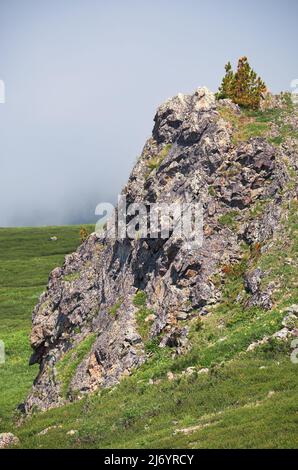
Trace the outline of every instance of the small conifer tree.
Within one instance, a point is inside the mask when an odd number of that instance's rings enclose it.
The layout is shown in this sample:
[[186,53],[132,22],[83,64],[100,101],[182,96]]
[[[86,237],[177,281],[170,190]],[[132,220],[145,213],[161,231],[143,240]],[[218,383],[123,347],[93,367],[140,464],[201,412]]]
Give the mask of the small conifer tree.
[[230,62],[228,62],[225,67],[226,73],[222,81],[221,86],[218,93],[217,94],[217,98],[219,99],[223,99],[228,97],[231,96],[233,91],[234,75],[232,68],[232,66]]
[[257,109],[259,108],[262,94],[266,92],[266,85],[250,66],[247,57],[241,57],[238,62],[237,70],[234,74],[230,61],[225,67],[226,73],[222,81],[222,83],[216,96],[218,99],[229,98],[235,103],[246,108]]

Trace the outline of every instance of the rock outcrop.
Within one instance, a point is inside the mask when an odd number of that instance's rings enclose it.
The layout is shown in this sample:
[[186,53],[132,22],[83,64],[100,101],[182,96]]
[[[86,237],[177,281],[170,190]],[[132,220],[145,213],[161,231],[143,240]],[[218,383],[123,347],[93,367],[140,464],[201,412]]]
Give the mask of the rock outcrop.
[[11,447],[19,444],[19,440],[14,434],[10,433],[3,433],[1,434],[0,435],[0,449],[3,449]]
[[[260,249],[265,242],[273,237],[280,224],[281,208],[286,196],[281,195],[289,176],[283,157],[283,149],[270,144],[265,138],[252,138],[248,141],[237,144],[233,142],[231,124],[222,118],[214,94],[201,87],[192,95],[179,95],[169,100],[157,110],[152,137],[147,141],[122,193],[128,204],[139,202],[176,204],[191,203],[201,204],[203,211],[203,243],[190,248],[182,239],[170,233],[168,238],[112,239],[106,230],[105,235],[94,233],[73,253],[66,257],[64,265],[51,273],[47,289],[42,295],[33,313],[31,341],[33,352],[30,364],[39,363],[40,371],[25,405],[26,412],[34,408],[46,409],[101,387],[111,387],[146,361],[145,343],[152,338],[159,338],[160,346],[173,348],[174,354],[183,354],[187,347],[187,319],[204,314],[208,305],[218,303],[221,295],[220,289],[214,281],[214,275],[224,276],[224,269],[243,259],[243,242]],[[246,273],[245,286],[250,296],[250,304],[271,308],[271,292],[261,292],[262,272]],[[228,100],[223,100],[219,105],[238,113],[239,109]],[[250,217],[252,208],[261,202],[263,210],[257,217]],[[144,305],[140,308],[134,298],[139,291],[144,292]],[[71,362],[74,370],[66,379],[63,370]],[[140,309],[147,311],[146,319],[140,319]],[[148,330],[147,337],[140,326],[141,320]]]

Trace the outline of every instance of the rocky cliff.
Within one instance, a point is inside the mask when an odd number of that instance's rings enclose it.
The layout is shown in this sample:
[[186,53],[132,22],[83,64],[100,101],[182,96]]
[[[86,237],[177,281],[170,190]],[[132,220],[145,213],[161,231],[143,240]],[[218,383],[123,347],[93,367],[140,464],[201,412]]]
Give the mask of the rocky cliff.
[[[249,253],[253,255],[266,250],[274,238],[283,235],[283,218],[287,212],[289,202],[297,198],[297,151],[296,146],[297,118],[287,94],[264,100],[262,120],[256,114],[245,113],[228,100],[216,101],[214,94],[201,87],[193,95],[177,95],[157,109],[152,137],[147,141],[123,191],[128,204],[135,202],[156,203],[200,203],[203,208],[203,244],[190,248],[178,237],[128,239],[116,240],[98,233],[91,234],[75,253],[68,255],[62,268],[56,268],[50,275],[47,290],[42,295],[33,313],[31,340],[33,351],[30,364],[39,363],[40,371],[25,404],[26,412],[35,408],[46,409],[77,398],[101,387],[111,387],[144,363],[150,354],[146,345],[154,339],[163,348],[171,348],[173,355],[187,354],[192,345],[188,342],[189,324],[211,312],[208,307],[220,303],[225,276],[232,267],[240,263]],[[238,301],[246,308],[254,305],[264,309],[271,309],[276,282],[262,283],[267,274],[248,260],[243,277],[243,284],[247,295]]]

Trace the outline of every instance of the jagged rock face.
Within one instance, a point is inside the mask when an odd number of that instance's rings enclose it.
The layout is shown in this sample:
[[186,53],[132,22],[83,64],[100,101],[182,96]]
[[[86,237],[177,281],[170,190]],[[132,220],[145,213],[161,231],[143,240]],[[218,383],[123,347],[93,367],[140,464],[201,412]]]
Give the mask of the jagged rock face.
[[[157,111],[152,137],[148,140],[123,192],[129,202],[162,203],[193,202],[202,203],[204,214],[204,235],[202,245],[190,250],[178,239],[171,235],[168,239],[157,238],[112,240],[94,233],[72,254],[66,257],[64,265],[51,273],[47,290],[41,297],[33,313],[31,340],[33,351],[30,363],[40,363],[40,371],[25,405],[27,412],[34,407],[46,409],[64,402],[59,365],[70,351],[74,351],[92,335],[94,342],[78,363],[68,386],[68,398],[118,383],[122,377],[129,374],[146,360],[143,337],[138,330],[137,309],[133,301],[137,290],[146,291],[147,305],[154,312],[148,318],[151,338],[160,335],[160,347],[172,347],[181,354],[186,347],[187,328],[179,326],[180,321],[204,313],[205,306],[219,302],[220,293],[212,281],[214,275],[221,272],[221,267],[236,262],[242,258],[241,242],[245,241],[250,244],[263,242],[272,236],[280,219],[282,199],[279,192],[287,180],[287,173],[277,149],[260,138],[235,146],[232,142],[230,125],[220,117],[214,95],[205,88],[200,88],[192,95],[179,95],[163,104]],[[252,222],[247,222],[245,215],[256,202],[270,198],[270,202],[261,216]],[[236,232],[221,222],[220,218],[231,211],[236,211],[239,228]],[[256,302],[259,294],[258,274],[254,279],[247,277],[247,288]],[[237,107],[225,99],[221,104],[237,111]],[[153,170],[149,163],[155,160],[159,161]]]

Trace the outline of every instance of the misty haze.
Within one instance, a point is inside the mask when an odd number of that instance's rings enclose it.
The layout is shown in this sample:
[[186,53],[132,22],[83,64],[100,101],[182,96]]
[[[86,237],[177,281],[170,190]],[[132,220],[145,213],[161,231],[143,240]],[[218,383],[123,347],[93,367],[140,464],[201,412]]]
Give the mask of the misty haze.
[[[230,58],[237,59],[244,50],[274,92],[288,89],[297,72],[295,40],[297,5],[292,2],[277,3],[251,1],[249,10],[239,5],[237,22],[235,20],[235,3],[227,0],[223,11],[221,1],[215,1],[209,6],[204,2],[179,1],[145,2],[110,2],[96,1],[73,2],[70,8],[67,2],[12,1],[0,3],[0,77],[6,85],[6,104],[0,104],[0,150],[1,172],[0,199],[0,226],[9,226],[86,223],[95,221],[94,209],[98,203],[115,201],[142,149],[144,141],[150,136],[154,114],[158,105],[178,92],[191,93],[199,86],[207,86],[215,92],[222,73],[222,65]],[[266,23],[266,38],[263,34],[263,24],[269,16],[270,21]],[[237,34],[241,35],[242,42],[234,41]],[[259,16],[253,14],[256,7]],[[277,28],[282,34],[276,35]]]

